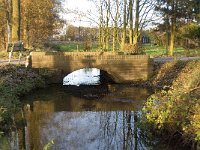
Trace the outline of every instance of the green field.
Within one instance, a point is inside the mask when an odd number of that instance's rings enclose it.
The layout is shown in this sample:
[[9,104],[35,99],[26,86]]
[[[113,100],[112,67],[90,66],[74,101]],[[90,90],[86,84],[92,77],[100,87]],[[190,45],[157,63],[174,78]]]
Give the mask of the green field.
[[[148,44],[144,45],[143,44],[143,49],[145,52],[147,54],[153,57],[157,57],[164,56],[168,55],[166,53],[166,48],[162,46],[159,46]],[[184,47],[175,47],[174,50],[174,56],[180,57],[183,56],[189,57],[190,56],[200,56],[200,49],[187,49],[189,50],[182,48]]]
[[52,44],[48,45],[54,50],[63,52],[67,52],[80,51],[97,51],[99,50],[98,45],[97,43],[87,43],[79,42],[81,43],[75,42],[71,42],[73,43],[68,43]]
[[[46,45],[43,49],[48,49],[56,51],[65,52],[76,52],[89,51],[93,51],[93,52],[97,51],[101,51],[101,50],[98,45],[98,43],[91,43],[77,42],[73,42],[69,43],[51,43]],[[151,44],[144,44],[141,46],[141,50],[145,53],[144,54],[150,55],[152,57],[160,57],[167,56],[165,47]],[[184,56],[184,57],[195,56],[200,56],[200,48],[196,49],[191,49],[187,50],[181,47],[175,47],[174,50],[174,55],[175,57],[179,57]],[[0,58],[8,58],[8,53],[5,51],[0,51]],[[15,58],[18,58],[19,53],[13,53],[13,57]],[[109,51],[111,51],[112,48],[110,47]],[[109,44],[112,45],[112,44],[113,43]]]
[[[85,50],[85,43],[66,43],[64,44],[52,44],[51,47],[54,50],[64,52],[82,51],[99,51],[98,45],[97,43],[93,43],[90,50]],[[143,44],[141,48],[144,52],[144,53],[153,57],[167,56],[166,55],[166,48],[162,46],[147,44]],[[181,47],[175,47],[174,50],[174,56],[180,57],[183,56],[200,56],[200,48],[198,49],[191,49],[187,50]],[[111,48],[110,49],[111,51]]]

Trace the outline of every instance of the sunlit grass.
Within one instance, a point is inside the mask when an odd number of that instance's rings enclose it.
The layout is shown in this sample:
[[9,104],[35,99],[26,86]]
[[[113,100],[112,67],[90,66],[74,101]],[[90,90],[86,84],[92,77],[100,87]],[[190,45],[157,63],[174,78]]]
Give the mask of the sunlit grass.
[[58,44],[53,44],[51,45],[52,49],[57,50],[55,51],[68,52],[83,51],[98,51],[99,49],[98,45],[97,43],[93,43],[91,44],[89,49],[86,49],[86,43],[82,42],[78,43],[79,42],[74,42],[70,43],[66,43]]
[[[142,47],[146,54],[151,56],[154,57],[167,56],[166,48],[163,46],[153,45],[149,44],[145,44],[143,45],[142,46]],[[182,47],[175,47],[174,50],[174,55],[175,57],[179,57],[184,56],[184,57],[195,56],[200,56],[200,49],[188,49],[188,50]]]
[[[79,51],[77,52],[86,51],[98,51],[100,50],[97,43],[93,43],[91,44],[91,48],[89,50],[85,50],[85,43],[83,42],[77,43],[79,42],[71,42],[73,43],[56,44],[52,44],[52,48],[57,51],[66,52],[70,52]],[[156,57],[167,56],[166,49],[164,46],[160,46],[151,44],[143,44],[142,47],[143,51],[144,49],[145,54],[150,55],[152,57]],[[183,57],[196,56],[200,56],[200,49],[191,49],[187,50],[182,47],[175,47],[174,50],[174,56],[177,57]],[[111,49],[110,47],[110,49],[109,52]]]

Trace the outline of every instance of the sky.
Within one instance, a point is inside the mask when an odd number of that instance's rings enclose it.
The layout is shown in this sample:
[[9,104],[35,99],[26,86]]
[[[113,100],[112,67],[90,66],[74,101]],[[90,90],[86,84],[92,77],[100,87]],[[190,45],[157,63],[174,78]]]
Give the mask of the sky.
[[[72,10],[77,10],[84,13],[81,14],[88,13],[90,11],[95,14],[97,12],[96,7],[93,3],[88,1],[89,0],[65,0],[64,5],[65,10],[69,9]],[[81,17],[80,15],[76,15],[73,13],[65,12],[67,13],[63,14],[64,19],[67,20],[68,24],[72,24],[76,26],[96,26],[96,24],[91,22],[92,21],[87,18]]]
[[[67,21],[67,25],[69,25],[71,24],[78,27],[80,26],[91,27],[98,27],[98,19],[99,19],[98,15],[97,6],[92,2],[88,0],[64,0],[64,8],[66,11],[67,12],[63,13],[63,18]],[[70,13],[70,12],[66,10],[75,10],[79,12],[82,12],[80,16],[80,14],[78,15],[74,13]],[[148,26],[144,27],[147,29],[152,27],[155,26],[150,23],[149,21]],[[153,10],[149,12],[149,17],[152,17],[153,12]],[[93,19],[89,19],[85,17],[82,16],[85,14],[85,16],[88,16]],[[156,17],[155,15],[153,18],[155,19]],[[91,21],[94,20],[96,21]],[[89,12],[91,13],[88,13]]]

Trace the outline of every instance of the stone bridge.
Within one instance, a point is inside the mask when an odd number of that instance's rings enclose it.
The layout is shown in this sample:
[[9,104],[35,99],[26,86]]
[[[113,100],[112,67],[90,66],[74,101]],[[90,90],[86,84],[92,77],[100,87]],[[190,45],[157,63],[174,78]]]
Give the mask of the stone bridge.
[[145,55],[124,55],[126,54],[120,55],[119,53],[105,52],[32,52],[32,68],[46,68],[49,70],[53,70],[54,74],[54,78],[52,81],[56,83],[62,82],[63,78],[70,73],[76,70],[78,70],[84,68],[97,68],[106,72],[115,82],[120,83],[136,81],[141,80],[147,80],[150,75],[151,75],[152,69],[152,65],[149,56]]

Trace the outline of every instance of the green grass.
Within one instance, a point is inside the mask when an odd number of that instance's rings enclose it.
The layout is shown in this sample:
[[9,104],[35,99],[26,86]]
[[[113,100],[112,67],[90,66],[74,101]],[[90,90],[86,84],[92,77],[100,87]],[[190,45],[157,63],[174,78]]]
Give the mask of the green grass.
[[82,51],[98,51],[99,49],[98,44],[94,43],[91,44],[90,47],[91,45],[90,49],[86,50],[86,44],[82,42],[78,43],[76,42],[72,42],[72,43],[56,44],[51,44],[50,47],[54,50],[63,52],[67,52]]
[[[85,44],[83,41],[82,43],[72,42],[73,43],[56,44],[52,44],[51,47],[54,50],[64,52],[83,51],[99,51],[99,48],[97,43],[92,43],[91,49],[89,50],[85,50]],[[163,46],[153,45],[149,44],[145,44],[141,46],[143,47],[142,48],[146,54],[152,56],[150,57],[154,57],[167,56],[166,52],[166,48]],[[193,49],[187,50],[181,47],[175,47],[174,50],[174,56],[176,57],[187,56],[200,56],[200,49]]]
[[[145,44],[141,47],[144,49],[145,53],[153,57],[166,56],[167,56],[166,52],[166,48],[162,46],[147,44]],[[188,56],[186,57],[193,56],[200,56],[200,48],[198,49],[191,49],[187,50],[182,47],[175,47],[174,50],[174,56],[180,57],[183,56]]]

